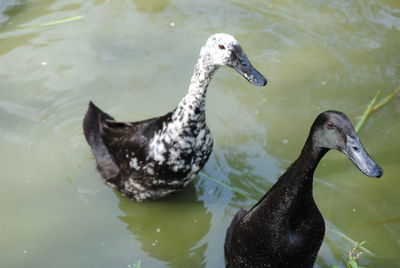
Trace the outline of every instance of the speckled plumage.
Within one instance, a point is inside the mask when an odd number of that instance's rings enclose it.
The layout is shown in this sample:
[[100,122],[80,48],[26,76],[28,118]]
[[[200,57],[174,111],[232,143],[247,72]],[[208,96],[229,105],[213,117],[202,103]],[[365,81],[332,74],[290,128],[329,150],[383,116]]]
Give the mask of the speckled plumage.
[[148,199],[157,199],[177,191],[185,187],[205,164],[211,153],[213,145],[213,140],[205,121],[205,101],[207,88],[216,70],[221,66],[226,65],[234,68],[251,83],[261,86],[266,84],[266,79],[253,68],[237,41],[232,36],[225,34],[215,34],[209,38],[201,50],[191,81],[188,92],[173,111],[163,116],[132,123],[118,122],[91,103],[84,119],[84,133],[95,157],[100,172],[107,184],[117,189],[124,195],[136,201],[142,201]]
[[349,157],[364,174],[373,177],[380,177],[383,173],[382,169],[368,156],[360,142],[349,120],[343,113],[335,111],[326,111],[318,116],[314,122],[307,140],[298,159],[294,162],[265,195],[248,211],[241,209],[233,219],[226,233],[225,247],[226,267],[230,268],[243,267],[249,267],[290,268],[294,267],[305,268],[312,268],[323,240],[325,229],[324,220],[314,200],[312,191],[313,174],[321,158],[331,149],[339,150]]

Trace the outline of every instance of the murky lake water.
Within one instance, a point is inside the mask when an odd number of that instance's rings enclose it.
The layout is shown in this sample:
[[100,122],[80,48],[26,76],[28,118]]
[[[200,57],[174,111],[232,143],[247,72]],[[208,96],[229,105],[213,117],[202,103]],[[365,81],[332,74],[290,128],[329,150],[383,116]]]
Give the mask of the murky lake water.
[[[246,199],[200,176],[182,193],[158,202],[134,203],[103,185],[82,132],[82,119],[90,99],[119,120],[138,120],[166,113],[172,109],[185,94],[200,47],[211,33],[222,32],[233,34],[239,41],[252,62],[270,81],[264,88],[253,87],[231,69],[223,68],[219,70],[209,88],[207,99],[207,121],[215,139],[213,154],[203,171],[244,191],[256,199],[261,197],[299,154],[314,117],[323,110],[332,109],[343,111],[355,122],[378,89],[383,97],[400,85],[400,2],[396,0],[324,1],[269,0],[187,1],[183,0],[73,1],[29,0],[13,10],[0,29],[0,162],[2,174],[0,184],[0,267],[125,267],[140,259],[143,267],[222,267],[225,230],[239,207],[249,208],[255,201]],[[399,192],[400,152],[400,103],[398,98],[370,117],[360,134],[363,143],[371,155],[386,171],[379,181],[362,175],[350,161],[337,152],[330,152],[322,161],[315,175],[314,196],[328,226],[345,234],[357,241],[367,241],[366,245],[378,257],[363,256],[361,263],[369,267],[400,267],[400,197]],[[328,230],[315,267],[322,267],[344,263],[352,244]],[[47,27],[17,30],[21,27],[35,25],[74,16],[85,16],[80,20]]]

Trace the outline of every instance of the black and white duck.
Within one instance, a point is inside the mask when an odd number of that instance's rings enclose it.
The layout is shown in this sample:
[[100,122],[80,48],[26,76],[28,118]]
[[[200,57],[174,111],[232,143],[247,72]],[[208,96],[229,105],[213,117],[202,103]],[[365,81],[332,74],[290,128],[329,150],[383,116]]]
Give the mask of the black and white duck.
[[213,140],[206,123],[205,113],[206,91],[213,75],[220,66],[228,66],[233,68],[251,83],[257,86],[264,86],[268,81],[252,66],[243,50],[233,36],[221,33],[212,35],[201,49],[194,71],[187,94],[173,111],[161,116],[138,122],[117,122],[109,115],[103,112],[91,102],[85,116],[83,125],[85,137],[95,157],[98,169],[106,184],[117,189],[124,195],[136,201],[142,201],[148,199],[157,199],[182,189],[190,182],[205,164],[211,153],[213,145]]
[[321,158],[331,149],[338,150],[347,156],[365,175],[380,178],[384,171],[372,160],[363,147],[350,121],[345,114],[335,111],[327,111],[320,114],[313,123],[308,137],[299,157],[278,180],[268,192],[248,211],[241,209],[233,219],[227,231],[225,243],[225,254],[227,267],[263,267],[278,268],[313,267],[319,249],[322,243],[325,231],[325,225],[324,220],[314,201],[312,192],[313,174]]

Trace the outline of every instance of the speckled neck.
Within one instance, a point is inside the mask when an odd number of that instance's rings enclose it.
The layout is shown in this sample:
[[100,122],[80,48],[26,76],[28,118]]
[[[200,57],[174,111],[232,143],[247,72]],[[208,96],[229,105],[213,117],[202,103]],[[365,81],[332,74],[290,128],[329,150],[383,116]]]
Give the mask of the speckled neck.
[[197,64],[195,65],[194,72],[192,76],[190,85],[187,93],[183,99],[179,103],[173,115],[178,116],[182,119],[199,121],[205,121],[205,110],[206,94],[208,86],[215,72],[219,66],[209,63],[208,60],[210,56],[209,52],[205,47],[201,51]]

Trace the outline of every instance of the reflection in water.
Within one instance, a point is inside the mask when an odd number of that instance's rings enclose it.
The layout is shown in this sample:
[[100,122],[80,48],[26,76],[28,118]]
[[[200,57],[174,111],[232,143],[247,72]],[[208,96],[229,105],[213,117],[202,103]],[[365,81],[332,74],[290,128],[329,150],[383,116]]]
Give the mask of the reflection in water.
[[203,267],[205,263],[204,256],[207,244],[198,242],[208,233],[210,227],[211,213],[207,211],[203,203],[197,200],[195,185],[190,184],[185,190],[172,196],[159,201],[136,203],[122,196],[116,192],[120,200],[119,208],[127,215],[118,217],[127,224],[127,227],[142,244],[142,250],[146,252],[151,256],[159,260],[167,262],[170,267],[192,267],[193,264]]
[[134,0],[137,10],[140,12],[157,13],[163,11],[169,4],[171,0],[150,0],[152,1],[146,0]]
[[275,181],[282,171],[281,164],[258,143],[253,141],[248,141],[240,143],[233,143],[234,138],[225,135],[225,140],[232,141],[232,144],[236,144],[236,146],[225,145],[224,147],[215,148],[214,153],[218,160],[218,168],[225,171],[223,172],[229,177],[229,184],[247,193],[257,201]]
[[0,3],[0,24],[4,23],[8,21],[12,15],[16,14],[23,9],[26,3],[26,0],[2,0]]

